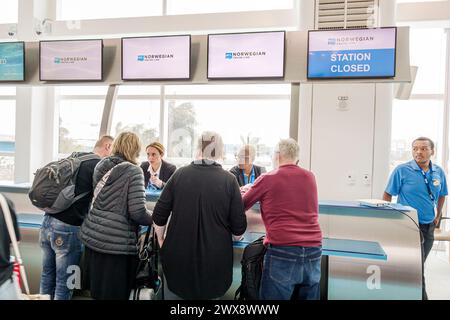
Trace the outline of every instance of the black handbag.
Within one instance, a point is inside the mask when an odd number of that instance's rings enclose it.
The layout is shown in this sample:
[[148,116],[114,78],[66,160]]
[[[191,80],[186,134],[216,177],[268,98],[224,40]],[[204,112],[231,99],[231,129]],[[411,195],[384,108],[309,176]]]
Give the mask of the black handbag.
[[139,259],[134,281],[134,288],[130,295],[130,300],[149,300],[164,299],[163,281],[159,274],[159,247],[154,228],[148,227],[144,240],[139,249],[138,252]]

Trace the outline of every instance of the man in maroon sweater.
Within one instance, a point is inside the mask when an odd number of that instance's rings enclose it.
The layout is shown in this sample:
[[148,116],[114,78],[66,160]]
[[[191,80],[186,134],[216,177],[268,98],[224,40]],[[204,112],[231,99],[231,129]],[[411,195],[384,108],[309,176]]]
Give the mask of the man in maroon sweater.
[[[317,188],[314,175],[309,171],[303,169],[296,165],[299,155],[299,147],[296,141],[292,139],[286,139],[280,141],[276,147],[274,157],[275,170],[259,177],[243,197],[245,211],[260,201],[261,213],[266,230],[265,244],[268,248],[265,257],[260,292],[260,298],[266,300],[288,300],[292,298],[305,299],[320,299],[320,269],[322,249],[322,235],[318,220],[318,201]],[[293,297],[294,290],[298,295]]]

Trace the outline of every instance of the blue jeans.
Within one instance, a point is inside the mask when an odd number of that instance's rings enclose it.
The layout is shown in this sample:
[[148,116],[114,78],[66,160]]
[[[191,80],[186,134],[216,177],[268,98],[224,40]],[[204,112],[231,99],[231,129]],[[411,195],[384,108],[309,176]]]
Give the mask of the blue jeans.
[[[263,300],[288,300],[292,299],[309,300],[320,300],[321,259],[322,251],[321,247],[309,247],[277,246],[269,245],[264,260],[260,291],[260,298]],[[296,292],[296,296],[292,295]]]
[[43,267],[40,284],[40,294],[49,294],[53,300],[70,300],[72,296],[73,288],[69,288],[68,282],[69,278],[74,275],[74,266],[78,267],[81,258],[82,246],[78,234],[80,227],[67,224],[56,219],[49,215],[45,215],[40,232],[40,243],[43,253]]

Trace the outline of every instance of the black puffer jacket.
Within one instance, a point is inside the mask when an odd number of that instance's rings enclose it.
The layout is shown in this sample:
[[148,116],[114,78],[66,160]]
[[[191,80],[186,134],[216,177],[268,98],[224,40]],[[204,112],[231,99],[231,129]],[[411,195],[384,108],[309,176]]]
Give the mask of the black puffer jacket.
[[142,171],[140,167],[127,162],[123,158],[116,156],[110,156],[100,161],[94,171],[93,180],[94,188],[104,175],[112,168],[117,165],[112,171],[104,186],[98,195],[81,228],[81,240],[86,246],[95,251],[110,254],[116,254],[133,255],[137,254],[137,247],[136,249],[138,225],[152,225],[152,218],[150,213],[145,207],[145,200],[144,179]]

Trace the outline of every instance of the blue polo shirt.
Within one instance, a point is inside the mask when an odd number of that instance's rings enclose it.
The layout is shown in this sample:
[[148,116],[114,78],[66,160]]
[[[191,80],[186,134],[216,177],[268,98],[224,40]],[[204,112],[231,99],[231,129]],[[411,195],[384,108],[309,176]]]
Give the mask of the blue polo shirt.
[[433,202],[430,196],[422,172],[422,170],[414,160],[413,160],[396,167],[392,173],[385,191],[393,196],[398,196],[397,201],[398,203],[412,207],[418,211],[419,224],[428,224],[434,221],[435,217],[435,208],[440,197],[448,195],[446,179],[444,171],[438,166],[430,163],[430,169],[425,173],[426,177],[429,182],[430,189],[434,198]]
[[241,170],[244,177],[244,185],[246,185],[250,183],[251,184],[253,184],[255,180],[255,175],[254,166],[252,166],[251,175],[250,173],[250,178],[249,180],[245,173],[245,170]]

